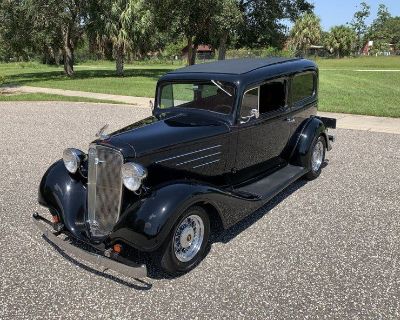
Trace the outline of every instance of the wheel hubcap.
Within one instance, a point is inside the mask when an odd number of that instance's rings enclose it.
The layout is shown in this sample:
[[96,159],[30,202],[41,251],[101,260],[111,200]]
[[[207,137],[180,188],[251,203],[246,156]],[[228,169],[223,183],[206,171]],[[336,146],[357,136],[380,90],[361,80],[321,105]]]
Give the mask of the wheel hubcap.
[[204,225],[203,221],[198,215],[192,215],[185,218],[180,224],[177,228],[174,235],[174,252],[177,259],[182,262],[187,262],[193,259],[199,251],[202,245],[204,237]]
[[318,141],[314,148],[311,161],[312,169],[314,172],[318,171],[322,163],[324,154],[324,146],[322,142],[320,141]]

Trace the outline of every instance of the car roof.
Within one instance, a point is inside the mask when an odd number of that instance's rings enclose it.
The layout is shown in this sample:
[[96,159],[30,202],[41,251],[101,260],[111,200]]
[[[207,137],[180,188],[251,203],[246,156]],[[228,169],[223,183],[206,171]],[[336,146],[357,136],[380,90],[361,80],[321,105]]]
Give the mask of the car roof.
[[159,84],[165,81],[183,81],[204,80],[209,81],[210,79],[234,83],[238,86],[240,90],[244,89],[248,86],[260,81],[264,81],[267,79],[301,72],[310,71],[318,72],[318,68],[315,62],[306,59],[298,58],[285,58],[278,57],[274,58],[266,58],[262,59],[252,58],[226,60],[208,63],[199,64],[171,71],[162,76],[159,80]]
[[301,60],[298,58],[292,58],[273,57],[269,58],[254,58],[234,59],[218,61],[215,62],[198,64],[178,69],[177,69],[167,74],[197,73],[229,74],[238,75],[245,74],[258,69],[278,64],[281,64],[292,61]]

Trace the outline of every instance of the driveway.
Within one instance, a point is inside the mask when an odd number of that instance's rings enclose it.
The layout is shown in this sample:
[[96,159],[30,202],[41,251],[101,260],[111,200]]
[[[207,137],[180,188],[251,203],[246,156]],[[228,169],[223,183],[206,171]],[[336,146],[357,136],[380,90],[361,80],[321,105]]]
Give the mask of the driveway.
[[121,105],[100,105],[72,103],[14,103],[0,103],[0,163],[1,167],[0,190],[0,319],[126,319],[130,318],[153,319],[302,319],[306,318],[357,319],[395,319],[400,317],[400,155],[399,151],[400,135],[339,129],[333,151],[328,154],[328,162],[319,179],[307,183],[300,181],[291,186],[265,206],[231,229],[217,236],[206,259],[193,271],[177,279],[158,279],[156,270],[152,270],[153,278],[146,278],[143,282],[118,276],[101,274],[56,251],[31,224],[30,218],[32,211],[47,212],[37,204],[37,188],[41,177],[49,165],[60,157],[64,148],[72,146],[86,150],[96,131],[105,123],[110,123],[110,130],[121,127],[146,116],[149,110]]

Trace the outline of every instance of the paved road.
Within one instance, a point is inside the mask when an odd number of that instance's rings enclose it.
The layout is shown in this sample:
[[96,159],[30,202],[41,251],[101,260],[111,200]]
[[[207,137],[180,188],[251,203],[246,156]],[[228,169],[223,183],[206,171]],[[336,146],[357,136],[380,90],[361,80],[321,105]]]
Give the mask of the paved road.
[[[326,112],[320,112],[319,115],[327,117],[333,117],[338,119],[337,128],[348,129],[352,129],[388,133],[393,133],[400,134],[400,118],[377,117],[373,116],[358,115]],[[62,95],[67,96],[82,97],[121,102],[127,103],[133,105],[136,107],[149,108],[149,100],[154,101],[153,98],[116,95],[90,92],[76,91],[61,89],[46,88],[26,86],[4,86],[0,88],[0,94],[1,91],[9,93],[21,92],[30,93],[45,93]]]
[[41,176],[49,165],[60,157],[64,147],[73,146],[86,150],[97,129],[107,121],[114,129],[145,116],[148,111],[127,106],[115,106],[63,103],[0,103],[0,163],[1,167],[0,192],[0,319],[127,319],[132,318],[211,319],[302,319],[306,318],[357,319],[400,319],[400,155],[399,151],[400,135],[347,130],[339,130],[337,142],[333,151],[328,155],[329,163],[318,180],[309,183],[297,182],[263,208],[238,225],[220,235],[202,264],[188,274],[176,279],[161,279],[149,278],[142,282],[126,278],[101,275],[63,256],[44,240],[30,222],[30,213],[36,209],[46,212],[36,204],[37,188]]

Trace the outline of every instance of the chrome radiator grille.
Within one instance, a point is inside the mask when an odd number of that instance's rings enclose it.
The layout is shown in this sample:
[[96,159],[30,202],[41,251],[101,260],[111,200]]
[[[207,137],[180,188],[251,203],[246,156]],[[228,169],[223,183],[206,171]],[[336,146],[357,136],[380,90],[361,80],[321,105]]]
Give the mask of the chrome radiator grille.
[[90,227],[91,235],[95,237],[107,236],[112,230],[119,217],[122,191],[122,182],[120,170],[123,163],[123,158],[121,153],[113,149],[98,145],[94,145],[89,148],[88,159],[89,163],[88,168],[88,222]]

